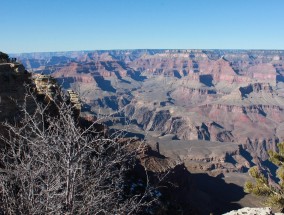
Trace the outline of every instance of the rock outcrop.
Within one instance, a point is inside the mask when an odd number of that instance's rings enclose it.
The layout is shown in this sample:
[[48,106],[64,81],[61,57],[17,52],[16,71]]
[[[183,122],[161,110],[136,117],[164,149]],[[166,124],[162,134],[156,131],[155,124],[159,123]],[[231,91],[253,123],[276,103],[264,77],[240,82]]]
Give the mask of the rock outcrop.
[[[10,63],[8,58],[7,62],[0,63],[0,121],[4,121],[7,120],[11,122],[15,122],[19,116],[20,112],[19,107],[25,102],[31,109],[33,105],[32,102],[26,95],[26,94],[29,89],[36,93],[36,95],[39,99],[47,104],[61,100],[60,96],[62,95],[61,90],[55,78],[51,76],[47,75],[40,75],[36,74],[32,77],[31,73],[27,72],[22,64],[14,62],[15,63]],[[69,89],[68,94],[71,103],[74,108],[74,111],[78,118],[81,111],[81,104],[79,100],[78,95],[73,91]]]
[[52,76],[48,75],[37,75],[37,73],[34,77],[35,88],[37,95],[42,96],[49,100],[49,101],[53,101],[57,98],[54,98],[59,95],[60,88],[59,87],[56,81]]
[[8,63],[9,61],[9,57],[6,53],[0,52],[0,63]]
[[249,215],[284,215],[284,213],[273,213],[271,209],[272,208],[250,208],[247,207],[237,210],[232,211],[224,214],[222,215],[246,215],[244,214]]
[[31,74],[27,72],[24,68],[22,64],[16,63],[0,63],[0,121],[8,120],[13,122],[17,118],[18,110],[19,105],[23,104],[25,97],[26,87],[25,89],[25,84],[27,85],[31,84]]

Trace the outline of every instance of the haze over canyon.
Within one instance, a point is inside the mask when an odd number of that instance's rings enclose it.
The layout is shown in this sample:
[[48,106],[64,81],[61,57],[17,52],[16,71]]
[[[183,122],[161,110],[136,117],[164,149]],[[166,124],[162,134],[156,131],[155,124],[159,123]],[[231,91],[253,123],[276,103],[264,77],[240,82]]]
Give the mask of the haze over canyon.
[[[26,69],[35,73],[51,75],[57,79],[64,89],[73,89],[78,92],[83,103],[82,114],[87,118],[100,119],[112,129],[125,129],[128,136],[135,136],[146,141],[164,155],[173,159],[176,163],[183,162],[190,172],[207,173],[211,175],[225,177],[226,183],[234,183],[242,186],[247,177],[247,169],[254,165],[263,166],[268,158],[267,150],[276,148],[276,144],[284,140],[284,51],[276,50],[108,50],[102,51],[51,52],[14,54],[23,64]],[[245,197],[238,202],[243,206],[252,206],[257,205],[251,197]],[[206,193],[214,192],[214,186],[209,186],[202,191]],[[227,198],[221,195],[218,199]],[[158,141],[159,147],[155,146]]]

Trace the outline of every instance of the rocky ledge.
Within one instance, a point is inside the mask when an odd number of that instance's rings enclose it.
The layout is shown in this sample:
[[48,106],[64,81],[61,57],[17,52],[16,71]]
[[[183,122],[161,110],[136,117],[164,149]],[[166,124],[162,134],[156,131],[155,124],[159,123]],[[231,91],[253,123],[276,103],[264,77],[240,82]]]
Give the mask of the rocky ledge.
[[265,207],[267,208],[252,208],[247,207],[237,210],[232,211],[224,214],[225,215],[284,215],[284,213],[273,213],[271,209],[272,208]]

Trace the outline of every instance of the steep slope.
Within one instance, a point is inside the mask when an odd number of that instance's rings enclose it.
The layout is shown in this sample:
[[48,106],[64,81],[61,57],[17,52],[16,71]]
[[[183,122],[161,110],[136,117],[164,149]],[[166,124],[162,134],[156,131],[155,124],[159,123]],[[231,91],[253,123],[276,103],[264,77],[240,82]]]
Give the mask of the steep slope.
[[14,63],[6,62],[8,63],[0,63],[0,122],[6,119],[13,120],[14,117],[17,117],[17,110],[18,110],[17,106],[16,101],[20,104],[24,101],[24,95],[25,89],[24,84],[31,84],[31,74],[27,73],[25,69],[22,64]]

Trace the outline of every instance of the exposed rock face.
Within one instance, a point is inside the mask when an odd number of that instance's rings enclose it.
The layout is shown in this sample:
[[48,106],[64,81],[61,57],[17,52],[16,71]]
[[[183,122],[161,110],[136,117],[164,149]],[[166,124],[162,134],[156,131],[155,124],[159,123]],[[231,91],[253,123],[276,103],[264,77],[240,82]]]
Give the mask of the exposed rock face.
[[6,53],[0,52],[0,63],[8,63],[9,61],[9,57]]
[[[33,82],[35,83],[35,90],[38,97],[42,97],[42,100],[46,102],[46,103],[51,102],[57,102],[61,100],[61,96],[63,95],[59,86],[55,78],[49,75],[41,75],[35,74],[33,78]],[[72,90],[67,90],[67,93],[68,99],[72,105],[74,109],[75,118],[77,119],[79,116],[81,112],[81,102],[80,102],[78,94]]]
[[67,92],[70,98],[70,101],[73,106],[77,111],[78,109],[79,114],[81,111],[81,102],[80,102],[78,94],[72,90],[67,90]]
[[16,100],[19,104],[19,105],[23,103],[26,90],[24,86],[26,84],[31,84],[31,75],[25,71],[23,65],[16,63],[0,63],[0,121],[9,120],[13,121],[16,117],[17,119],[18,105],[16,104]]
[[[164,202],[165,207],[159,207],[159,214],[182,214],[186,215],[199,214],[197,215],[220,214],[232,210],[234,206],[229,204],[231,200],[239,198],[234,193],[243,193],[243,189],[235,185],[225,183],[225,181],[219,177],[212,177],[205,174],[193,174],[188,171],[188,166],[178,162],[170,158],[159,153],[148,147],[143,153],[139,154],[141,164],[149,171],[148,175],[150,179],[156,178],[164,178],[160,183],[161,200]],[[218,190],[212,191],[216,186]],[[220,159],[224,162],[227,162],[221,158],[215,158]],[[223,174],[217,173],[219,176]],[[219,192],[219,196],[215,194]],[[196,154],[196,151],[191,152]]]
[[57,83],[55,79],[52,77],[48,75],[35,75],[34,80],[36,91],[37,94],[40,95],[48,97],[49,100],[53,101],[56,98],[54,98],[59,92],[59,88]]
[[97,51],[81,52],[24,54],[18,56],[27,67],[32,69],[36,72],[53,75],[62,82],[64,87],[68,89],[79,85],[91,111],[97,113],[97,109],[91,107],[100,106],[104,114],[112,111],[123,110],[125,119],[138,126],[141,130],[162,136],[170,134],[181,140],[204,140],[226,142],[234,142],[262,159],[267,159],[266,149],[274,149],[276,143],[284,140],[284,51],[218,50],[126,50],[124,51]]
[[152,147],[155,147],[155,142],[158,141],[160,146],[159,149],[161,153],[167,157],[180,162],[184,162],[185,165],[190,172],[195,173],[205,172],[211,174],[209,175],[215,176],[228,173],[245,172],[253,165],[259,161],[250,157],[243,147],[238,145],[234,143],[226,143],[203,141],[190,141],[174,140],[169,136],[165,136],[159,140],[149,138],[148,141]]
[[260,93],[262,91],[266,93],[271,93],[273,92],[272,87],[268,84],[259,83],[256,83],[252,84],[247,85],[249,86],[241,87],[239,88],[242,97],[248,97],[249,94],[254,92],[256,93]]
[[[56,96],[60,95],[60,88],[56,80],[52,77],[48,75],[35,75],[33,78],[31,74],[27,72],[22,64],[16,63],[0,63],[0,121],[8,120],[12,122],[17,120],[19,110],[19,106],[25,102],[29,103],[26,105],[33,106],[32,102],[27,98],[25,98],[27,87],[34,86],[35,91],[38,97],[42,97],[42,101],[49,102],[53,102],[57,99],[60,99]],[[81,109],[81,104],[79,100],[78,95],[73,91],[69,89],[68,94],[70,98],[70,101],[73,106],[77,116],[79,116]]]
[[249,215],[283,215],[284,213],[273,213],[271,209],[272,208],[250,208],[246,207],[238,210],[236,210],[223,214],[226,215],[240,215],[244,214]]

